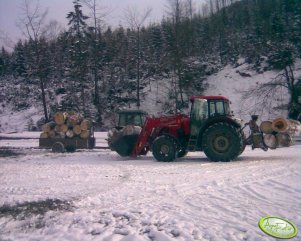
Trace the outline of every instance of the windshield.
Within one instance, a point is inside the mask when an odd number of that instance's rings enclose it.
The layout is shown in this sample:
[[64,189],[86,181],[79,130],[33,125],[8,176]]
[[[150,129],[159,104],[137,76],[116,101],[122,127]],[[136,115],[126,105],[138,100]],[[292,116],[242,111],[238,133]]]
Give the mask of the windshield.
[[214,100],[209,102],[210,110],[210,116],[216,116],[225,115],[229,115],[230,113],[229,103],[228,101],[218,100]]
[[130,114],[126,113],[127,114],[120,114],[119,121],[119,126],[134,125],[141,126],[142,122],[141,115],[134,114]]

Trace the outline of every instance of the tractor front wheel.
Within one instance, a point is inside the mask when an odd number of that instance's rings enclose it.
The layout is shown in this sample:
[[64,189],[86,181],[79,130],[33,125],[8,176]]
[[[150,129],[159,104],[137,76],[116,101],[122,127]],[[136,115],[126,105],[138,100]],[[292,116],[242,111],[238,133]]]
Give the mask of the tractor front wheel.
[[207,128],[203,135],[202,139],[202,143],[203,149],[206,155],[210,160],[215,161],[223,161],[223,162],[232,160],[238,157],[243,149],[244,141],[240,132],[236,127],[227,123],[220,122],[213,125]]
[[177,147],[176,142],[173,137],[163,135],[156,138],[153,143],[152,148],[153,155],[157,161],[164,162],[171,162],[175,160],[177,155]]

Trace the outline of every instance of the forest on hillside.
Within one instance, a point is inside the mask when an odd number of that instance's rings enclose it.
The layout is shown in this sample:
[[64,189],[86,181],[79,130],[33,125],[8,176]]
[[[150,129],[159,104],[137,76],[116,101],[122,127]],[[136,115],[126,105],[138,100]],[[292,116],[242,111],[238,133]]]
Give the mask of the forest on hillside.
[[[281,70],[283,74],[274,82],[262,89],[280,86],[287,88],[290,95],[290,101],[286,107],[292,118],[296,118],[301,112],[299,100],[301,93],[301,80],[294,76],[293,67],[297,59],[301,57],[301,0],[208,0],[201,10],[195,8],[194,0],[167,0],[168,6],[166,17],[159,23],[147,25],[143,23],[150,13],[150,9],[138,15],[134,10],[127,13],[128,26],[121,26],[117,28],[103,27],[95,0],[74,0],[74,10],[66,14],[69,23],[67,30],[58,30],[56,23],[43,24],[43,12],[35,12],[24,18],[24,30],[28,39],[18,41],[11,53],[3,47],[0,52],[0,87],[6,89],[0,93],[0,104],[12,103],[16,111],[28,108],[34,104],[42,107],[46,122],[56,110],[77,110],[101,124],[106,114],[131,103],[139,108],[145,86],[157,79],[170,79],[175,85],[165,92],[176,107],[165,112],[174,112],[187,106],[186,94],[201,94],[206,87],[203,83],[207,77],[229,64],[235,65],[242,56],[258,73],[273,69]],[[83,13],[83,5],[89,8],[91,12]],[[262,62],[268,63],[262,66]]]

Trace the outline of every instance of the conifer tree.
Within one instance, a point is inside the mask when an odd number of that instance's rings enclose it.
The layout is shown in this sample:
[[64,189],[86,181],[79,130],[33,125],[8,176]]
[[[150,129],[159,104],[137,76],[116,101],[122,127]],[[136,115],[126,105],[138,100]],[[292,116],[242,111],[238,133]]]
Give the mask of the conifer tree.
[[87,108],[86,97],[87,93],[85,91],[87,84],[87,61],[88,53],[85,39],[87,31],[87,27],[86,20],[89,18],[83,14],[82,10],[82,6],[78,0],[73,1],[74,7],[74,11],[68,13],[67,18],[69,21],[69,40],[70,62],[69,77],[75,88],[72,98],[74,100],[73,105],[75,105],[76,101],[76,95],[78,90],[80,94],[81,106],[76,106],[87,115]]

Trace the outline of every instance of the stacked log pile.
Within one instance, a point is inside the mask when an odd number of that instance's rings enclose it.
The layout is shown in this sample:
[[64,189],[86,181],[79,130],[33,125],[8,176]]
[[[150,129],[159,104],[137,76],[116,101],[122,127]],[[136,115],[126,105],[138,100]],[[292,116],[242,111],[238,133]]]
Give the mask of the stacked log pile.
[[58,112],[54,114],[53,121],[52,121],[43,125],[42,128],[42,133],[40,134],[40,138],[68,138],[79,137],[83,139],[85,139],[89,138],[91,134],[92,122],[89,120],[84,118],[81,114],[74,112]]
[[281,117],[275,119],[271,121],[263,121],[260,126],[260,130],[264,133],[264,142],[269,148],[274,149],[278,147],[288,147],[292,145],[293,144],[292,137],[297,133],[300,128],[301,127],[300,122],[294,120],[286,119]]

